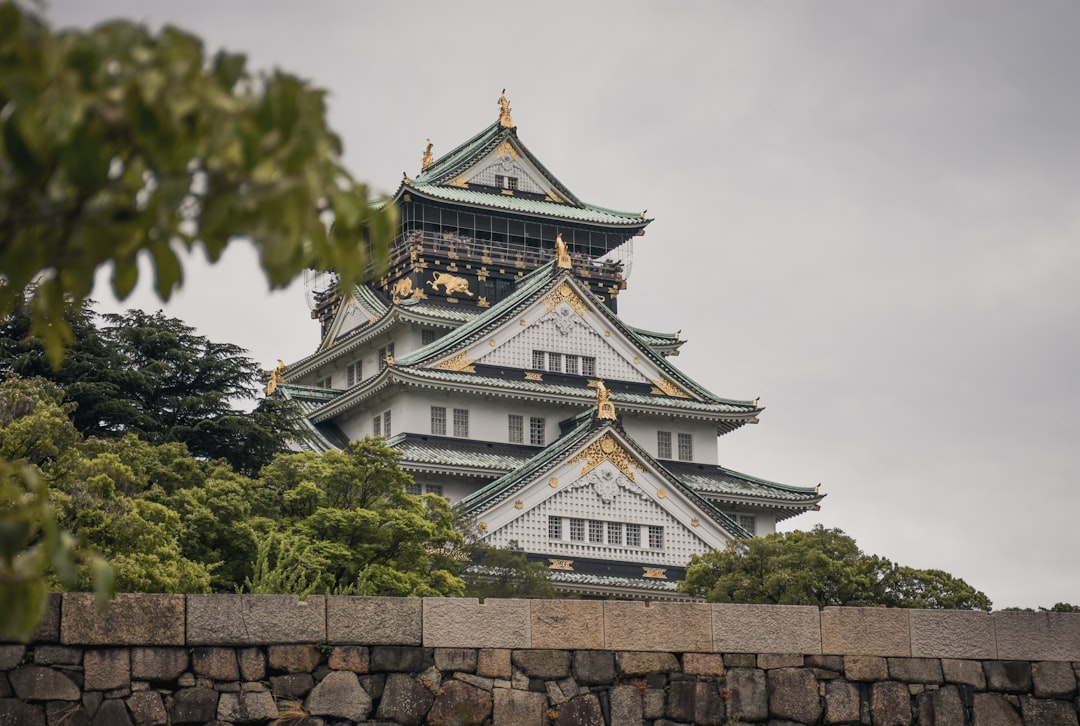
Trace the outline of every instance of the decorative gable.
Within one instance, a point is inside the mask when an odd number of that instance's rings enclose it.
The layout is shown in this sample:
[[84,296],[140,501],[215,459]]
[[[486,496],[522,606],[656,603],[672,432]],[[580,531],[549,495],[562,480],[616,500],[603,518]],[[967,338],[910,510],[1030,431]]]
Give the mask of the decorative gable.
[[481,186],[490,187],[511,192],[518,191],[545,196],[548,201],[563,202],[564,200],[551,182],[514,143],[511,136],[507,136],[498,146],[461,174],[449,182],[449,186]]
[[341,306],[335,315],[325,339],[320,347],[325,349],[358,328],[373,322],[377,319],[378,315],[376,311],[371,310],[351,295]]

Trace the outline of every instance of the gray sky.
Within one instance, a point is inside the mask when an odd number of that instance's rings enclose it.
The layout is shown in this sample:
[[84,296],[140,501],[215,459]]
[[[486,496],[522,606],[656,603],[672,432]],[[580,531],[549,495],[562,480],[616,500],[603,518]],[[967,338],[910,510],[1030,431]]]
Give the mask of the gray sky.
[[[721,396],[763,399],[762,422],[719,439],[721,464],[788,484],[823,485],[823,511],[789,520],[788,527],[838,526],[865,550],[914,567],[944,569],[986,592],[998,607],[1080,603],[1080,539],[1074,521],[1080,501],[1080,117],[1080,3],[1063,2],[673,2],[425,3],[52,0],[49,12],[56,26],[85,26],[112,16],[179,25],[203,37],[209,48],[246,52],[254,68],[282,67],[330,89],[331,124],[345,139],[347,167],[379,191],[393,191],[403,171],[417,173],[426,137],[443,153],[496,119],[498,92],[506,87],[521,140],[577,195],[599,205],[635,211],[647,208],[656,220],[636,243],[632,273],[619,310],[629,324],[657,330],[681,329],[688,341],[676,365]],[[165,309],[213,339],[243,345],[265,367],[312,353],[319,329],[308,317],[302,284],[270,295],[251,255],[238,250],[214,268],[191,266],[181,297]],[[144,286],[129,304],[160,308]]]

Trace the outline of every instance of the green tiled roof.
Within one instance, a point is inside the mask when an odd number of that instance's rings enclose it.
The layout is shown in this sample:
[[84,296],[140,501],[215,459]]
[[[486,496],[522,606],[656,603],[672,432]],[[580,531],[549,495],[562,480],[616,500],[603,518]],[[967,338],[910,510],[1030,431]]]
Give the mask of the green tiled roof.
[[650,220],[643,218],[637,213],[619,212],[588,204],[579,207],[530,198],[491,193],[470,189],[419,183],[415,182],[403,184],[402,189],[421,195],[444,201],[466,204],[521,214],[610,226],[629,227],[644,227]]
[[662,465],[681,481],[697,491],[706,494],[724,494],[800,502],[817,499],[822,496],[811,487],[798,487],[777,483],[743,474],[717,466],[697,464],[685,462],[663,461]]
[[457,467],[489,470],[494,475],[504,474],[525,464],[540,452],[541,448],[503,444],[496,444],[431,436],[422,437],[400,434],[389,439],[386,443],[401,452],[403,464],[428,465],[442,467]]
[[641,589],[676,593],[679,582],[670,580],[634,578],[553,570],[549,570],[547,574],[551,582],[602,587],[607,587],[623,589]]

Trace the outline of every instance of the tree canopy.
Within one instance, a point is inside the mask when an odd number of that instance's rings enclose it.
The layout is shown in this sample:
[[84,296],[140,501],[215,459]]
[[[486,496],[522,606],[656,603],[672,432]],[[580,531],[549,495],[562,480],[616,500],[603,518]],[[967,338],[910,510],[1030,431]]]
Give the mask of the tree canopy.
[[283,286],[308,266],[334,270],[344,290],[368,276],[371,259],[383,260],[397,221],[393,205],[370,205],[367,190],[340,164],[341,141],[326,124],[325,92],[287,73],[252,74],[243,55],[220,52],[208,59],[199,38],[169,26],[156,33],[135,23],[114,20],[87,31],[54,32],[44,21],[10,0],[0,0],[0,279],[0,316],[8,313],[31,282],[30,330],[43,340],[51,361],[57,366],[72,332],[64,316],[65,302],[79,303],[91,294],[97,268],[111,264],[113,293],[124,300],[137,284],[140,255],[152,262],[157,293],[166,300],[184,279],[178,252],[200,246],[216,261],[231,241],[243,236],[254,242],[270,286]]
[[885,558],[863,553],[853,539],[838,529],[827,529],[819,525],[812,530],[780,533],[734,542],[727,549],[693,557],[681,587],[683,591],[713,602],[791,604],[826,606],[866,606],[990,610],[992,601],[962,580],[940,570],[921,570],[896,565]]

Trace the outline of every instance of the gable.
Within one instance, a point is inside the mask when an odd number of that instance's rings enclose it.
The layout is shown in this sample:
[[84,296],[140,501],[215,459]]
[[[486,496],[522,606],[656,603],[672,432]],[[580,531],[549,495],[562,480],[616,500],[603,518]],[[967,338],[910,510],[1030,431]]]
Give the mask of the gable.
[[373,322],[377,319],[376,312],[368,309],[351,295],[341,306],[337,312],[323,343],[323,347],[329,346],[355,329]]
[[[733,536],[655,469],[635,455],[610,429],[574,451],[567,453],[561,463],[537,475],[506,499],[474,511],[485,541],[497,546],[507,546],[514,541],[527,552],[565,559],[588,558],[682,566],[694,555],[725,547]],[[658,547],[649,541],[649,527],[659,528],[663,544]],[[638,542],[628,538],[629,526],[640,528]],[[559,518],[559,536],[552,536],[551,518]],[[571,520],[580,522],[578,532],[571,532]],[[612,526],[618,536],[612,543]]]
[[[564,201],[551,182],[541,170],[507,137],[494,149],[450,182],[451,186],[477,185],[505,189],[511,189],[545,196],[549,201],[560,202]],[[506,179],[514,179],[513,186],[508,186]]]

